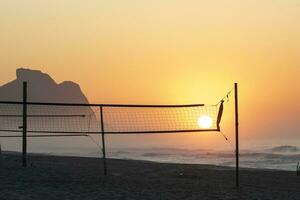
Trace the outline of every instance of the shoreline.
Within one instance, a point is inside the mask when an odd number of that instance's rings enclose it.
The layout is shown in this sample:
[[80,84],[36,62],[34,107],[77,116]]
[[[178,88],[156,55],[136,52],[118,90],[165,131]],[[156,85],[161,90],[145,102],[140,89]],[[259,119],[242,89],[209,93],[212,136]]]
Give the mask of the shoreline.
[[[109,160],[114,160],[127,161],[153,163],[161,164],[178,165],[193,165],[206,166],[212,168],[220,168],[226,170],[231,170],[235,171],[235,166],[230,166],[218,165],[210,164],[190,163],[169,162],[157,161],[140,159],[122,158],[107,157],[106,159]],[[61,155],[53,153],[27,153],[28,157],[32,156],[35,157],[43,156],[44,157],[50,157],[71,158],[79,158],[86,159],[84,158],[91,159],[98,159],[102,160],[102,158],[101,157],[87,156],[67,155]],[[262,168],[241,167],[238,169],[242,170],[253,171],[276,171],[291,172],[295,172],[296,174],[296,169],[295,171],[282,169],[278,169]],[[18,155],[21,159],[22,153],[23,152],[12,151],[2,151],[2,155],[8,154],[9,155]]]

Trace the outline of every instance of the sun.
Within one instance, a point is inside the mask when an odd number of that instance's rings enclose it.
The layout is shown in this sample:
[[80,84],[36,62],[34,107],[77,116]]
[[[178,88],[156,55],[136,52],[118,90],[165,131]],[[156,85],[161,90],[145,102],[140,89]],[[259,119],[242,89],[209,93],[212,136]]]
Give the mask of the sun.
[[200,116],[198,119],[198,125],[200,128],[207,129],[212,127],[213,122],[212,118],[206,115],[202,115],[204,116]]

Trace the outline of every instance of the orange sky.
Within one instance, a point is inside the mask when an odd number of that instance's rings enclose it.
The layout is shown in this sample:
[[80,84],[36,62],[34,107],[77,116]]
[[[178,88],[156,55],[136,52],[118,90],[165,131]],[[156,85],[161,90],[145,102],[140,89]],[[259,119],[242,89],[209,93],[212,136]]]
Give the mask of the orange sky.
[[[0,37],[0,64],[1,68],[0,85],[15,78],[15,69],[19,67],[38,69],[50,74],[57,82],[72,80],[78,83],[91,102],[100,103],[167,103],[171,104],[198,103],[215,104],[233,85],[236,80],[240,85],[241,133],[244,146],[256,144],[258,140],[263,145],[271,142],[296,143],[299,137],[300,101],[300,38],[300,3],[296,0],[234,0],[230,1],[222,0],[201,1],[197,0],[166,0],[162,1],[154,0],[91,1],[67,0],[38,1],[34,0],[20,1],[16,0],[0,1],[0,22],[1,26]],[[161,139],[167,143],[178,144],[179,140],[187,146],[198,146],[193,140],[200,138],[199,146],[206,144],[225,144],[220,136],[193,135]],[[232,130],[229,120],[224,126],[228,131]],[[162,138],[167,136],[152,136]]]

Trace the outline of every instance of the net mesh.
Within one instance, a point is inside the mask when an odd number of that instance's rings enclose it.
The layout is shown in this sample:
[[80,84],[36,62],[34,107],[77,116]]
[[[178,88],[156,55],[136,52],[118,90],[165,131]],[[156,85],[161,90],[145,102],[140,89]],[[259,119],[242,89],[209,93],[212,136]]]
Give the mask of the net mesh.
[[[210,129],[216,129],[217,110],[217,106],[196,106],[194,107],[148,107],[150,108],[145,107],[139,108],[141,107],[105,107],[103,110],[105,122],[105,130],[109,132],[154,132],[165,131],[169,132],[176,131]],[[208,121],[204,121],[202,125],[199,121],[203,116],[208,117]]]
[[[104,128],[104,133],[144,133],[190,131],[196,131],[219,130],[217,125],[219,106],[182,106],[178,107],[162,106],[145,106],[141,107],[137,106],[110,106],[106,105],[102,107],[102,112]],[[100,106],[60,105],[37,105],[27,104],[27,131],[30,135],[47,133],[58,134],[66,133],[64,134],[84,133],[88,134],[97,133],[101,133],[101,110]],[[22,104],[0,103],[0,134],[7,133],[21,134],[22,130]]]
[[[100,111],[100,107],[74,106],[66,106],[44,105],[27,105],[27,132],[34,134],[46,133],[57,134],[65,133],[70,134],[77,133],[100,132],[101,128],[99,121]],[[21,132],[22,130],[23,113],[22,112],[22,105],[6,104],[0,104],[0,128],[1,132]]]

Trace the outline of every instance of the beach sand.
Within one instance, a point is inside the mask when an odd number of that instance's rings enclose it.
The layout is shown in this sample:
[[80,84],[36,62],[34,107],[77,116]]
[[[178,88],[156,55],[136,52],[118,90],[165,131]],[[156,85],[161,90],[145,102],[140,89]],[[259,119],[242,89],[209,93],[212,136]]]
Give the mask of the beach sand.
[[21,167],[21,158],[20,154],[10,153],[3,153],[1,157],[0,178],[0,200],[16,200],[20,199],[24,200],[35,199],[44,200],[57,199],[61,200],[68,199],[72,200],[127,199],[151,199],[155,200],[164,199],[199,199],[203,200],[210,199],[238,199],[245,200],[249,199],[296,200],[300,200],[300,176],[296,176],[295,172],[268,170],[242,169],[240,174],[241,184],[240,190],[235,188],[235,182],[234,169],[230,168],[204,165],[170,164],[141,161],[110,159],[107,160],[108,170],[108,176],[103,176],[103,169],[102,160],[98,158],[66,157],[38,155],[30,155],[28,160],[29,166],[26,168]]

